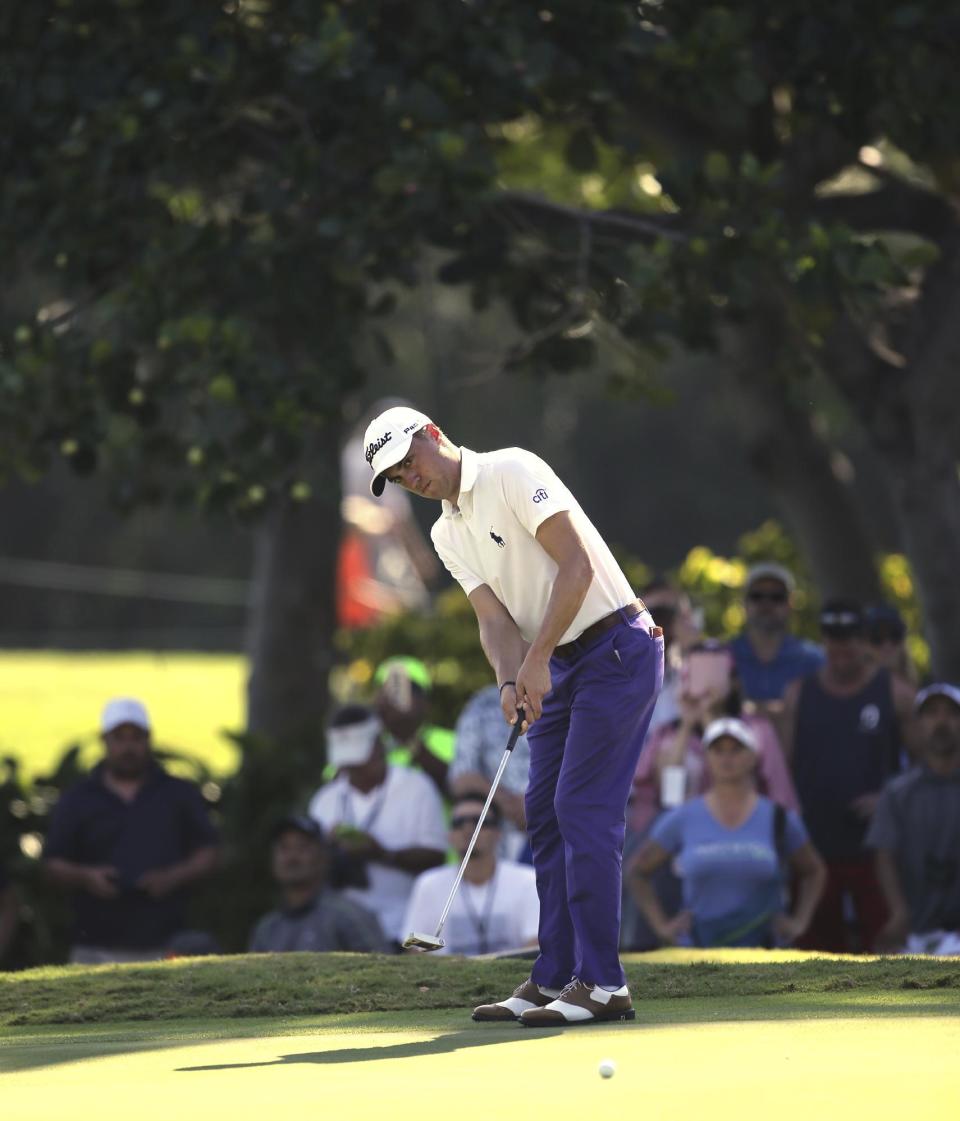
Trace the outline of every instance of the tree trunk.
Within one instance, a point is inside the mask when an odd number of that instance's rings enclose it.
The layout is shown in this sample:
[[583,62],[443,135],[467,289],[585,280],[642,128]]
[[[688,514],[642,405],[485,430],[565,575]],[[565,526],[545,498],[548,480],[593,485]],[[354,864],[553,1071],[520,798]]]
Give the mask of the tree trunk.
[[[327,704],[327,680],[333,659],[332,641],[335,628],[335,588],[337,553],[340,536],[339,485],[327,483],[316,497],[303,503],[284,502],[260,529],[255,557],[248,645],[251,670],[247,692],[247,731],[278,742],[308,735],[317,737],[318,754],[322,747],[322,732]],[[337,442],[330,440],[325,476],[336,481],[338,475]]]
[[929,440],[913,463],[902,467],[893,478],[893,490],[902,523],[907,553],[910,559],[931,652],[931,668],[935,678],[960,683],[960,491],[956,459],[948,449],[932,449]]
[[768,328],[748,328],[726,337],[724,346],[737,386],[737,416],[751,463],[776,496],[783,511],[784,520],[808,562],[813,579],[823,596],[849,596],[865,602],[879,598],[879,585],[874,546],[869,537],[850,488],[835,469],[835,452],[815,430],[811,410],[797,404],[797,380],[778,373],[778,351],[786,336],[777,337]]
[[931,647],[931,668],[936,677],[960,682],[960,487],[957,457],[960,437],[960,229],[959,224],[939,242],[940,260],[927,271],[920,293],[910,304],[891,307],[884,329],[893,346],[868,342],[864,329],[847,317],[839,319],[823,355],[828,372],[860,417],[871,442],[885,466],[923,614],[925,634]]

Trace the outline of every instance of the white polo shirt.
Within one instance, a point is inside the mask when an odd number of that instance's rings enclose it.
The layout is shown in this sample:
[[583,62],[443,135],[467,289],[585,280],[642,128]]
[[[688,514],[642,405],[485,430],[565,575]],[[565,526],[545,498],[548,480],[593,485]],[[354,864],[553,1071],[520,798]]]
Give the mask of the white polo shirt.
[[[444,945],[440,952],[473,955],[517,949],[536,941],[538,936],[539,906],[534,868],[507,860],[497,861],[493,878],[485,884],[477,886],[464,879],[452,905],[443,931]],[[456,866],[447,865],[426,871],[417,878],[408,904],[404,926],[407,931],[433,931],[459,870]]]
[[544,617],[558,567],[534,537],[540,524],[557,512],[568,512],[583,541],[595,573],[580,610],[560,640],[560,644],[572,641],[594,622],[632,601],[636,596],[609,549],[566,486],[543,460],[524,449],[512,448],[479,454],[461,447],[461,483],[458,506],[444,500],[442,514],[430,530],[438,556],[467,595],[485,583],[506,607],[527,643],[535,639]]
[[[308,812],[328,833],[341,824],[347,824],[368,833],[389,850],[421,847],[446,853],[447,837],[442,802],[432,781],[421,772],[388,764],[385,782],[366,794],[352,787],[345,775],[340,775],[317,792],[310,802]],[[343,891],[346,896],[375,914],[388,938],[401,940],[410,932],[402,930],[404,913],[416,876],[411,873],[372,862],[367,867],[369,886],[363,889],[349,887]]]

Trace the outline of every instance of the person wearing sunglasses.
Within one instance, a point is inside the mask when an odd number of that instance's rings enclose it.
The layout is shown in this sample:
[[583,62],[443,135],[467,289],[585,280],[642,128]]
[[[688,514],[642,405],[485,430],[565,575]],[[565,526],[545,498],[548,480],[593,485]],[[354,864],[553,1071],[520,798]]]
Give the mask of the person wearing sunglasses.
[[816,644],[792,635],[790,628],[795,578],[787,568],[771,561],[754,565],[747,574],[744,603],[746,619],[744,630],[730,645],[744,698],[754,703],[759,712],[777,721],[782,713],[782,699],[787,686],[796,679],[816,671],[824,664],[824,652]]
[[789,685],[785,699],[785,750],[792,763],[797,791],[810,837],[827,864],[827,886],[803,941],[800,948],[832,952],[871,952],[886,920],[886,908],[865,839],[884,784],[902,768],[903,751],[913,743],[914,689],[876,664],[868,657],[862,608],[856,601],[838,598],[824,601],[819,616],[827,659],[822,669]]
[[910,684],[916,686],[917,674],[910,658],[906,643],[907,633],[906,625],[899,611],[887,602],[867,606],[864,617],[866,637],[869,645],[868,653],[875,664],[898,676]]
[[[444,944],[439,953],[473,956],[537,946],[539,907],[535,874],[531,866],[498,858],[502,820],[499,808],[494,801],[487,813],[444,928]],[[415,882],[404,920],[404,929],[423,930],[431,928],[450,893],[455,877],[480,818],[486,795],[478,791],[458,796],[453,802],[449,836],[450,845],[457,855],[457,864],[449,864],[422,873]]]

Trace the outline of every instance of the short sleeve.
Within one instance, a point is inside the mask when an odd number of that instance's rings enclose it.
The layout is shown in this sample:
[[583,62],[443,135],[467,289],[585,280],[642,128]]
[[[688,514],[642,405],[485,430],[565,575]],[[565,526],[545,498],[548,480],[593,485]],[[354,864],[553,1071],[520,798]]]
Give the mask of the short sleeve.
[[411,830],[405,847],[421,847],[447,853],[447,833],[442,802],[432,781],[420,772],[405,771],[409,785],[409,799]]
[[387,952],[387,941],[383,934],[378,918],[370,911],[349,899],[342,897],[337,922],[337,928],[341,949],[350,952]]
[[43,853],[44,858],[56,858],[68,860],[75,860],[77,856],[77,829],[79,823],[77,809],[78,799],[70,792],[66,792],[55,807],[51,817],[44,844]]
[[671,810],[661,816],[655,823],[650,834],[650,839],[666,851],[676,854],[680,851],[683,843],[683,834],[686,815],[685,811],[687,803]]
[[[484,749],[486,741],[488,718],[488,706],[484,694],[478,694],[469,700],[459,717],[455,726],[455,750],[450,769],[450,780],[455,779],[466,773],[475,772],[484,773]],[[496,712],[500,712],[498,703]]]
[[864,844],[866,848],[894,851],[900,847],[901,832],[894,806],[894,795],[889,786],[881,792]]
[[441,534],[435,524],[431,531],[431,539],[439,558],[450,575],[461,587],[467,596],[486,582],[474,572],[441,541]]
[[504,499],[518,520],[531,535],[535,535],[540,525],[555,513],[572,510],[573,506],[572,495],[547,465],[533,456],[527,456],[522,459],[509,459],[500,464],[498,471]]

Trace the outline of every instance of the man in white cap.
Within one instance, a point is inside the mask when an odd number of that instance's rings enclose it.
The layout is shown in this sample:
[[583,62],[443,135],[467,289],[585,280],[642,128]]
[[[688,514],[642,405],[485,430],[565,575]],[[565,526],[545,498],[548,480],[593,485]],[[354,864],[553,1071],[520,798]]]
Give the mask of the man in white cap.
[[744,699],[754,702],[760,711],[776,720],[782,712],[785,689],[792,681],[817,671],[825,662],[824,652],[814,643],[794,636],[790,631],[795,578],[787,568],[774,562],[763,562],[752,566],[747,575],[744,594],[744,604],[746,619],[744,631],[730,643]]
[[635,1017],[618,952],[625,809],[637,760],[663,675],[663,638],[642,602],[638,600],[610,551],[569,490],[542,459],[517,447],[480,454],[453,444],[427,416],[411,408],[391,408],[370,422],[365,438],[365,457],[372,471],[371,492],[379,496],[388,481],[443,504],[430,536],[441,560],[466,593],[476,613],[483,647],[497,676],[504,716],[511,724],[521,717],[528,728],[531,762],[525,805],[540,901],[539,954],[531,975],[509,998],[474,1009],[474,1019],[519,1021],[528,1026],[550,1026]]
[[327,734],[327,758],[337,777],[320,788],[309,803],[309,813],[359,873],[360,882],[345,886],[344,895],[376,915],[387,938],[397,945],[404,936],[402,922],[416,875],[445,862],[446,836],[442,802],[432,781],[422,771],[387,763],[382,722],[371,709],[361,705],[347,705],[333,714]]
[[50,881],[72,892],[75,916],[71,961],[85,964],[153,960],[164,957],[172,940],[185,929],[186,887],[209,875],[218,863],[218,838],[199,790],[191,783],[168,774],[153,757],[149,716],[141,701],[122,696],[106,703],[101,716],[101,734],[105,749],[104,761],[62,796],[53,813],[44,848],[44,864]]

